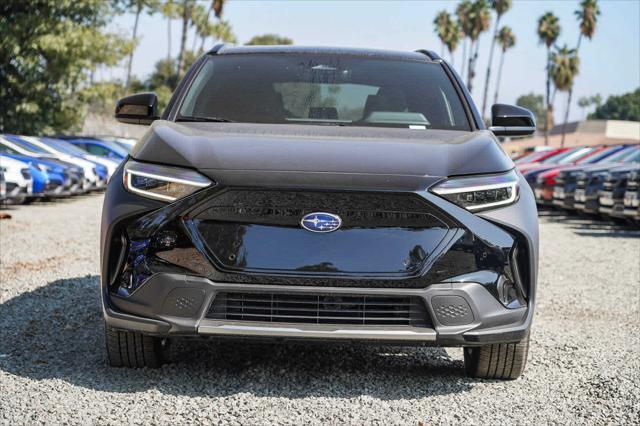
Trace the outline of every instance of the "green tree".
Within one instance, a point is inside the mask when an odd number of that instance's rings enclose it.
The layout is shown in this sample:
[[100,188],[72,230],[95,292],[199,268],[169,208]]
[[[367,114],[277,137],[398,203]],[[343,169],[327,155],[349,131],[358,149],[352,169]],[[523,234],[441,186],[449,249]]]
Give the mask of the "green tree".
[[130,52],[130,41],[116,34],[104,32],[114,14],[113,3],[100,0],[22,0],[20,1],[0,2],[0,112],[0,132],[35,134],[61,132],[79,124],[85,110],[82,100],[91,74],[98,66],[114,66]]
[[598,106],[594,112],[588,116],[589,119],[618,120],[640,121],[640,87],[634,91],[620,96],[609,96],[604,104]]
[[161,3],[160,10],[161,14],[166,18],[167,24],[168,47],[167,54],[167,59],[170,59],[172,56],[172,40],[171,23],[172,19],[176,19],[180,16],[179,13],[178,7],[174,0],[167,0]]
[[470,47],[467,80],[467,85],[469,92],[473,92],[473,81],[475,77],[475,68],[479,51],[479,38],[482,32],[484,32],[488,30],[490,26],[490,16],[489,5],[486,0],[475,0],[470,7],[468,18],[470,31],[467,35],[470,40]]
[[159,0],[129,0],[127,3],[127,9],[133,9],[135,14],[134,26],[133,27],[131,42],[132,47],[128,59],[124,91],[127,92],[129,88],[131,75],[131,71],[135,47],[137,46],[137,34],[140,15],[144,9],[150,14],[155,13],[159,7]]
[[585,110],[591,105],[591,100],[589,97],[583,96],[578,99],[578,105],[583,111],[583,117],[587,117],[586,116]]
[[463,39],[462,62],[461,66],[460,77],[464,80],[465,69],[467,61],[468,39],[469,35],[472,31],[472,23],[469,17],[472,6],[471,0],[463,0],[457,5],[455,13],[456,13],[458,24],[463,35]]
[[501,48],[501,57],[498,72],[495,92],[494,103],[498,103],[498,96],[501,79],[502,70],[506,51],[514,46],[516,42],[516,38],[509,26],[505,26],[498,32],[497,39],[499,44]]
[[530,94],[522,95],[516,99],[516,105],[529,109],[536,117],[537,128],[542,131],[545,127],[544,121],[546,116],[545,111],[545,105],[544,96],[540,94],[528,93]]
[[551,48],[555,43],[559,36],[561,30],[558,18],[551,12],[547,12],[539,18],[538,23],[537,32],[540,42],[544,43],[546,47],[546,89],[545,93],[546,113],[545,126],[544,133],[545,145],[548,145],[549,126],[552,121],[553,109],[550,96],[551,72]]
[[444,56],[444,50],[446,43],[446,35],[447,27],[451,19],[449,14],[446,10],[442,10],[436,14],[433,22],[434,26],[434,30],[441,42],[441,56]]
[[276,34],[263,34],[265,35],[260,35],[252,37],[245,45],[289,45],[293,44],[293,40],[287,37],[280,36]]
[[[555,87],[557,90],[570,92],[572,89],[574,80],[579,72],[579,64],[580,64],[576,49],[570,49],[566,45],[557,50],[553,55],[551,72]],[[566,126],[568,119],[569,109],[567,104],[562,130],[561,147],[563,147],[565,138]]]
[[463,35],[460,28],[459,24],[455,19],[450,19],[445,29],[444,40],[446,46],[449,52],[451,59],[451,64],[454,65],[454,52],[459,44],[460,40]]
[[580,9],[576,10],[574,13],[579,22],[580,32],[578,39],[576,50],[579,50],[581,42],[583,36],[591,40],[595,33],[598,17],[601,13],[596,0],[582,0],[580,3]]
[[492,0],[491,7],[496,11],[496,20],[494,28],[494,32],[491,44],[489,59],[486,70],[484,91],[482,109],[482,117],[485,117],[488,95],[490,79],[491,70],[495,45],[498,35],[498,30],[501,18],[511,7],[511,0]]

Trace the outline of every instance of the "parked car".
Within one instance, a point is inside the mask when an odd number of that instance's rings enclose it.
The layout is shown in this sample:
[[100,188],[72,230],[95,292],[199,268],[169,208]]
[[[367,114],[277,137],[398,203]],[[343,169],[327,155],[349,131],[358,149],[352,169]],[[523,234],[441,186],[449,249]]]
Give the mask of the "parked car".
[[640,171],[633,171],[628,175],[626,189],[623,202],[624,206],[624,214],[626,217],[640,222]]
[[[62,159],[72,158],[85,160],[91,164],[92,170],[96,176],[96,180],[90,189],[103,189],[106,185],[109,175],[108,171],[109,167],[113,172],[119,163],[88,154],[84,151],[74,145],[62,140],[58,140],[44,137],[35,137],[23,136],[22,138],[27,142],[34,145],[50,154]],[[103,164],[107,162],[108,166]]]
[[[456,70],[430,52],[277,47],[220,47],[198,59],[178,87],[161,120],[155,122],[108,185],[103,210],[102,237],[102,297],[108,359],[111,366],[156,367],[162,363],[165,344],[175,337],[201,337],[329,341],[367,341],[386,344],[463,346],[467,374],[477,377],[512,380],[520,375],[526,362],[536,287],[538,239],[536,204],[530,189],[495,137],[526,135],[535,132],[533,113],[521,107],[493,104],[491,131],[487,130]],[[147,124],[158,119],[156,94],[144,93],[119,100],[115,117],[124,123]]]
[[65,168],[56,163],[39,158],[13,154],[0,153],[1,156],[10,158],[21,161],[29,166],[33,183],[32,188],[32,194],[24,201],[30,201],[36,198],[49,198],[73,195],[80,189],[80,181],[71,179]]
[[623,146],[613,146],[610,149],[601,151],[596,158],[598,161],[593,161],[587,164],[580,164],[559,170],[553,189],[553,205],[559,207],[570,210],[574,209],[575,199],[574,195],[577,183],[577,178],[583,171],[587,170],[591,171],[604,170],[622,164],[625,158],[631,158],[638,150],[638,146]]
[[99,139],[114,142],[120,146],[128,152],[130,152],[133,147],[137,141],[136,139],[119,137],[106,136],[102,136],[97,139]]
[[20,204],[24,202],[28,196],[32,195],[33,186],[33,182],[29,165],[21,161],[16,160],[4,156],[0,156],[0,168],[2,169],[5,181],[6,192],[5,197],[5,202],[16,204]]
[[514,161],[516,165],[531,164],[539,163],[544,160],[548,158],[564,152],[568,150],[568,148],[557,148],[553,149],[535,151],[518,158]]
[[[574,206],[576,210],[588,214],[599,214],[599,191],[603,188],[603,184],[611,169],[619,167],[616,163],[609,165],[605,165],[601,168],[595,168],[592,170],[585,170],[576,177],[576,188],[574,194]],[[631,164],[640,162],[640,151],[638,149],[619,161],[623,164]]]
[[55,156],[39,147],[20,138],[14,135],[4,135],[0,137],[0,151],[5,153],[22,155],[56,163],[65,168],[66,172],[69,176],[71,185],[77,181],[81,183],[81,188],[78,192],[87,192],[97,180],[97,174],[93,164],[83,159],[66,156],[60,158]]
[[7,192],[6,181],[4,175],[4,170],[0,165],[0,203],[4,202],[7,197]]
[[614,168],[610,170],[604,181],[601,189],[598,194],[599,206],[598,210],[600,214],[609,216],[616,219],[623,219],[626,217],[624,213],[625,208],[624,203],[624,198],[626,190],[627,179],[631,173],[640,170],[640,165],[636,164],[632,164]]
[[66,141],[82,149],[90,154],[105,158],[108,158],[120,162],[128,156],[128,151],[118,144],[116,142],[87,137],[81,137],[79,138],[75,137],[73,138],[65,138]]
[[548,162],[551,158],[543,161],[541,165],[529,169],[523,173],[526,179],[533,189],[537,203],[541,205],[551,205],[553,190],[552,188],[559,169],[582,163],[588,163],[593,155],[600,151],[601,147],[580,147],[578,148],[569,150],[564,153],[560,154],[561,158],[555,162]]

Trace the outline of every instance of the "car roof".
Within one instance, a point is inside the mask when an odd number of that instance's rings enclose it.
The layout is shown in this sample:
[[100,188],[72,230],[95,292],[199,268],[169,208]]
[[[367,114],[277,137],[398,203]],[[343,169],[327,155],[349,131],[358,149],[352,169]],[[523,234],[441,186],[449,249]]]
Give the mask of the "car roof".
[[416,52],[365,48],[333,47],[285,45],[261,46],[242,46],[218,45],[209,52],[219,55],[240,54],[303,54],[326,55],[341,55],[358,56],[372,58],[421,61],[426,62],[431,62],[437,55],[427,51],[416,51]]

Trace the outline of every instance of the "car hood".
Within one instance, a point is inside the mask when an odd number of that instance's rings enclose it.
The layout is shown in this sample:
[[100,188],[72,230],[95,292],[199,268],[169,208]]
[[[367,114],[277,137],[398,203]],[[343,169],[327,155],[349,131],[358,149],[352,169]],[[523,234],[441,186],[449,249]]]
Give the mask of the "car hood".
[[489,131],[466,132],[458,131],[299,125],[220,123],[183,123],[156,121],[130,153],[137,160],[194,168],[215,180],[229,184],[277,184],[278,180],[289,185],[326,185],[345,180],[345,174],[353,184],[366,185],[365,181],[404,185],[433,183],[447,176],[504,172],[514,168],[513,163]]

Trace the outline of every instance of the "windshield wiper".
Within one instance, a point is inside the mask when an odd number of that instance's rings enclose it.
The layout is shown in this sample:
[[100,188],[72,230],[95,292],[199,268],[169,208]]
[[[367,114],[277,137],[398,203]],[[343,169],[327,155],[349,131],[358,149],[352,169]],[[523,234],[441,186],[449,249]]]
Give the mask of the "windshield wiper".
[[193,122],[222,122],[231,123],[235,121],[228,119],[227,119],[223,117],[191,116],[180,116],[180,117],[176,119],[176,121]]

